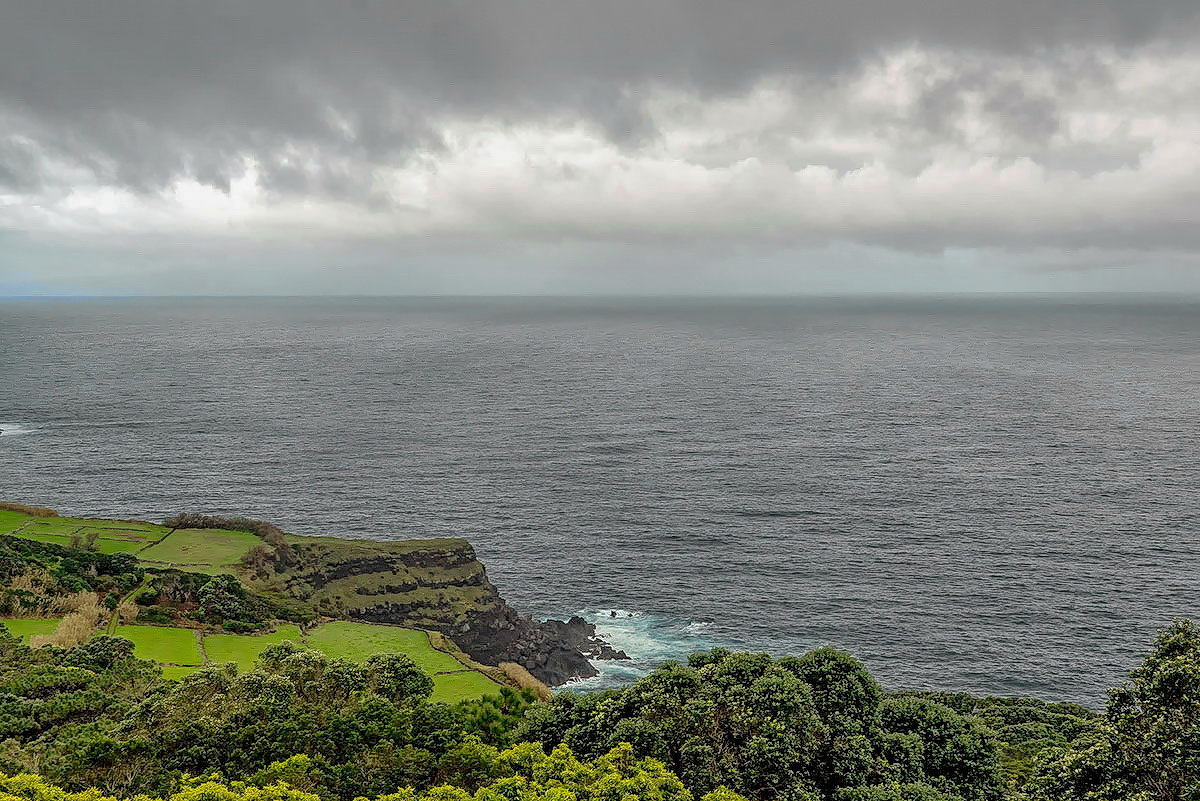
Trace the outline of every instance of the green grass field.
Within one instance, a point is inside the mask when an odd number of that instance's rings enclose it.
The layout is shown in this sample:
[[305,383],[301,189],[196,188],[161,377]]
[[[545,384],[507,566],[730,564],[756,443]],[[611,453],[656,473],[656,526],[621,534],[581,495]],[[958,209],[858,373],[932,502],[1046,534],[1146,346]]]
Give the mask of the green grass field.
[[62,618],[55,619],[4,619],[0,621],[11,634],[21,639],[24,643],[28,644],[32,636],[52,633]]
[[493,695],[499,693],[500,686],[479,672],[472,670],[468,672],[433,676],[434,684],[434,690],[430,700],[437,702],[455,703],[459,701],[479,698],[485,695]]
[[190,629],[139,625],[122,625],[117,627],[115,635],[134,642],[134,655],[139,658],[157,662],[178,665],[200,665],[203,661],[194,631]]
[[306,643],[332,657],[339,657],[361,662],[371,655],[378,653],[405,653],[423,670],[431,675],[445,671],[461,670],[463,666],[449,655],[433,649],[426,634],[421,631],[390,626],[346,621],[332,621],[309,632]]
[[22,529],[10,533],[15,537],[58,545],[65,547],[69,547],[71,543],[71,535],[52,533],[44,533],[40,531],[31,531],[27,529]]
[[303,644],[304,638],[298,626],[286,625],[269,634],[253,635],[222,634],[205,636],[203,643],[204,650],[210,662],[216,663],[235,662],[240,672],[252,670],[259,654],[270,645],[288,640]]
[[23,525],[33,519],[28,515],[14,511],[4,510],[0,510],[0,534],[8,533]]
[[26,539],[69,547],[75,534],[84,537],[95,536],[93,548],[102,553],[134,553],[162,538],[171,530],[155,524],[143,522],[61,517],[53,518],[40,518],[13,511],[0,510],[0,534],[6,533]]
[[[121,538],[105,536],[101,536],[94,539],[93,546],[94,550],[104,554],[123,553],[135,553],[153,541],[129,538]],[[19,530],[11,532],[11,536],[58,545],[64,547],[71,547],[73,539],[71,534],[47,533],[27,526]]]
[[306,641],[308,645],[330,656],[346,658],[359,662],[376,653],[405,653],[434,680],[434,692],[431,700],[451,703],[499,692],[500,686],[478,671],[461,672],[464,666],[452,657],[432,647],[425,632],[391,626],[345,621],[335,621],[325,624],[310,632]]
[[105,538],[100,538],[95,541],[94,545],[96,551],[103,554],[126,553],[135,553],[144,547],[146,543],[132,540],[120,540]]
[[204,638],[204,649],[211,663],[236,662],[241,671],[252,669],[259,653],[271,644],[289,639],[320,651],[331,657],[349,659],[360,663],[376,653],[404,653],[419,667],[433,678],[435,687],[432,700],[451,703],[497,693],[501,687],[482,674],[474,671],[461,672],[464,666],[452,657],[433,648],[425,632],[391,626],[345,621],[333,621],[310,631],[305,638],[295,626],[284,626],[269,635],[212,635]]
[[138,554],[140,560],[186,566],[189,571],[213,574],[228,571],[220,570],[222,566],[233,565],[254,546],[262,543],[259,538],[251,533],[216,529],[180,529]]
[[199,669],[200,666],[161,666],[162,675],[165,679],[176,680],[180,679]]

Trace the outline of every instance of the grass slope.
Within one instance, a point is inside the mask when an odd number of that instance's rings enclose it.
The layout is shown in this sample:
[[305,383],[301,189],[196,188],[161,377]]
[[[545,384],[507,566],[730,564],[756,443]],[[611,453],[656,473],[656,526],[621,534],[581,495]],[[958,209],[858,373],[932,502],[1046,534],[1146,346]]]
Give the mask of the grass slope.
[[5,619],[1,621],[6,629],[14,636],[19,638],[27,645],[33,636],[53,633],[62,618],[54,619]]
[[425,632],[391,626],[345,621],[332,621],[309,632],[306,643],[332,657],[340,657],[359,662],[376,653],[405,653],[434,680],[433,701],[455,702],[497,693],[501,687],[478,671],[467,670],[454,658],[433,648]]
[[219,569],[225,566],[233,565],[255,545],[261,544],[261,540],[255,535],[245,532],[216,529],[180,529],[138,554],[140,560],[181,566],[190,571],[214,574],[228,571]]
[[176,680],[181,679],[199,669],[200,666],[161,666],[161,670],[163,678],[171,680]]
[[304,638],[298,626],[286,625],[269,634],[253,635],[220,634],[205,636],[203,643],[204,650],[210,662],[216,663],[235,662],[240,672],[252,670],[259,654],[270,645],[288,640],[303,644]]
[[139,658],[162,663],[185,666],[199,666],[203,661],[194,630],[190,629],[139,625],[122,625],[117,627],[115,636],[127,639],[134,643],[134,655]]
[[288,640],[316,649],[331,657],[348,659],[361,663],[374,653],[404,653],[434,680],[433,700],[451,703],[497,693],[501,687],[479,672],[465,668],[454,658],[433,648],[426,632],[390,626],[346,621],[333,621],[316,628],[305,637],[296,626],[283,626],[270,634],[260,635],[209,635],[204,638],[204,650],[211,663],[235,662],[240,672],[252,669],[259,654],[271,644]]
[[102,553],[135,553],[161,539],[169,533],[170,529],[155,524],[138,521],[118,521],[99,519],[61,517],[43,518],[8,510],[0,510],[0,533],[70,548],[73,536],[94,537],[94,549]]
[[28,515],[14,511],[4,510],[0,510],[0,534],[7,534],[23,525],[33,519]]
[[472,670],[465,672],[437,675],[433,676],[434,684],[434,690],[430,700],[437,702],[455,703],[462,700],[477,699],[485,695],[493,695],[499,692],[500,686],[479,672]]
[[425,632],[392,626],[346,621],[331,621],[309,632],[307,641],[310,646],[332,657],[339,657],[361,662],[371,655],[378,653],[405,653],[423,670],[431,675],[441,672],[462,669],[462,665],[449,655],[433,649]]

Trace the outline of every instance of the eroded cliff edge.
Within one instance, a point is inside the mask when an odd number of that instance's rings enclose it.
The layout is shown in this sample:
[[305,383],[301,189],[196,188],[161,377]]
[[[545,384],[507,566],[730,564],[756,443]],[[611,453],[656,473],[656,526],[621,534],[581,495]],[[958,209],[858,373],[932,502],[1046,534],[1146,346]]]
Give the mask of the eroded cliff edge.
[[508,661],[519,663],[546,684],[558,685],[577,677],[588,677],[598,674],[584,653],[597,654],[603,651],[592,627],[582,621],[541,623],[522,616],[503,600],[468,541],[457,538],[388,542],[288,535],[284,543],[270,550],[265,548],[246,562],[245,580],[257,590],[300,600],[322,615],[404,625],[443,632],[476,661],[493,665]]

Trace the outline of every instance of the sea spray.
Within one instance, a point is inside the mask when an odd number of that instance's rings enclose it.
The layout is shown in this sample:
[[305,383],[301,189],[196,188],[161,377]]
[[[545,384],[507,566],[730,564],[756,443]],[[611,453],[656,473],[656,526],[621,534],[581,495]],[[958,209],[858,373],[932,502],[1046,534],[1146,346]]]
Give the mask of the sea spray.
[[724,643],[715,636],[714,625],[711,621],[695,621],[614,608],[588,608],[573,613],[596,625],[597,633],[614,648],[624,651],[630,656],[630,660],[596,660],[591,663],[601,672],[598,676],[568,683],[562,688],[574,691],[594,691],[623,686],[644,676],[664,662],[671,660],[685,660],[689,654],[710,649]]
[[32,425],[13,422],[0,422],[0,437],[6,437],[33,434],[38,433],[39,429]]

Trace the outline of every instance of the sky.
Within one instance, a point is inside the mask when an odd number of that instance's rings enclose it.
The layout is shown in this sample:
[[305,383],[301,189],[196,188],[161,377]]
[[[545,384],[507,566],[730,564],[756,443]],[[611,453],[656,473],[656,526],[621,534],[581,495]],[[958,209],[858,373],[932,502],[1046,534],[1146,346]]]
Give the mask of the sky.
[[1064,291],[1200,293],[1200,3],[1188,0],[483,0],[0,0],[0,295],[191,294],[739,294]]

